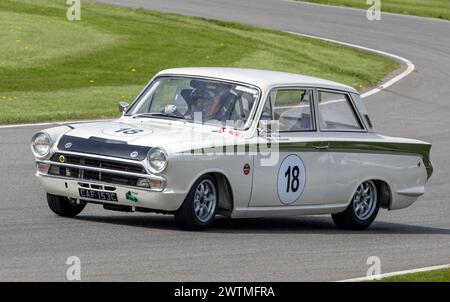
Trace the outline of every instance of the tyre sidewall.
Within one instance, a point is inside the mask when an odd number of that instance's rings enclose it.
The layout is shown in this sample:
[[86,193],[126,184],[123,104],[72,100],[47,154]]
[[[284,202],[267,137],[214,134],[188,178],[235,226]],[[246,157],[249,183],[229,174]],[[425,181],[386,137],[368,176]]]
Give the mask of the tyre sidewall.
[[380,206],[380,195],[378,190],[378,186],[375,185],[375,189],[377,190],[377,196],[374,207],[375,207],[372,213],[368,218],[363,220],[358,217],[354,210],[354,192],[350,203],[344,212],[332,215],[334,221],[336,225],[343,228],[353,230],[362,230],[368,228],[373,222],[377,216],[379,212]]
[[[205,228],[211,225],[215,217],[220,198],[217,184],[215,179],[212,176],[206,175],[199,178],[193,185],[179,210],[175,214],[176,219],[183,228],[195,230],[200,230]],[[216,203],[214,208],[214,212],[210,219],[204,222],[199,220],[195,214],[194,203],[194,196],[198,186],[204,179],[210,180],[214,186],[216,193]]]

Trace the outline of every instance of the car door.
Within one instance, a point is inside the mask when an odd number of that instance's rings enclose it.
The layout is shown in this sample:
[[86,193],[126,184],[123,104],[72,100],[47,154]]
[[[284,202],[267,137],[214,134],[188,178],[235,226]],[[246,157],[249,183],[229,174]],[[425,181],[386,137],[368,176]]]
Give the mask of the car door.
[[266,131],[261,135],[261,139],[265,139],[269,142],[278,142],[270,151],[273,160],[267,160],[267,153],[258,152],[254,158],[254,171],[252,192],[249,207],[317,205],[322,204],[326,195],[326,189],[328,181],[328,167],[329,161],[327,149],[327,142],[321,139],[316,126],[314,99],[314,89],[294,87],[279,87],[271,90],[265,102],[264,108],[259,123],[269,123],[279,129],[278,133],[270,133]]
[[370,175],[370,167],[377,164],[372,161],[372,156],[367,152],[358,152],[354,151],[361,147],[367,141],[368,137],[366,126],[352,99],[350,94],[346,92],[326,89],[317,89],[317,112],[319,129],[323,137],[327,137],[329,149],[329,168],[331,172],[328,177],[329,182],[328,193],[325,199],[330,203],[345,203],[352,196],[361,176],[365,174]]

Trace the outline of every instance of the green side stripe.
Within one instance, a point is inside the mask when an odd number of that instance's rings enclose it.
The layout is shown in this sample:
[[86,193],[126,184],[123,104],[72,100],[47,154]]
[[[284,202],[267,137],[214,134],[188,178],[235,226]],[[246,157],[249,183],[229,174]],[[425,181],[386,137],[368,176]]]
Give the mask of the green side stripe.
[[337,152],[360,153],[393,154],[414,155],[421,156],[427,172],[428,179],[430,178],[433,172],[433,167],[430,158],[430,154],[431,144],[420,144],[398,143],[385,142],[337,141],[324,141],[322,142],[307,142],[303,143],[301,142],[280,144],[280,151],[290,151],[294,152],[309,151],[318,151],[313,147],[319,144],[329,144],[328,152]]
[[[279,142],[279,152],[317,152],[316,146],[328,144],[329,148],[325,151],[332,152],[363,153],[406,155],[416,155],[421,157],[424,163],[427,173],[427,177],[430,178],[433,172],[433,167],[430,158],[430,154],[431,144],[425,144],[395,143],[389,142],[339,141],[317,141],[313,142]],[[234,149],[236,151],[260,150],[259,146],[251,145],[253,146],[246,145],[244,150],[240,145],[239,150],[235,144]],[[217,148],[209,148],[204,151],[205,153],[209,152],[220,151],[226,152],[224,148],[219,147]],[[189,152],[201,152],[201,150],[190,150]]]

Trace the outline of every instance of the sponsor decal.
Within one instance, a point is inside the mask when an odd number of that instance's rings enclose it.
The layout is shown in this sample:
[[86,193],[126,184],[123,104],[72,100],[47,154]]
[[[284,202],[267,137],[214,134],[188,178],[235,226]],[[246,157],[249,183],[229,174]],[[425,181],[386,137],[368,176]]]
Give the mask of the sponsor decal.
[[277,176],[277,190],[280,201],[284,204],[287,205],[294,203],[302,194],[304,190],[306,182],[306,171],[304,163],[302,159],[298,156],[294,154],[291,154],[285,157],[280,167]]
[[128,127],[124,126],[124,127],[109,128],[102,130],[102,133],[111,136],[125,137],[136,136],[141,136],[151,134],[153,131],[149,129],[144,128],[140,128]]
[[138,202],[138,200],[137,196],[130,191],[128,191],[125,195],[126,200],[128,200],[134,202]]
[[246,92],[254,95],[258,94],[258,90],[252,88],[241,86],[236,86],[235,88],[236,90]]
[[229,129],[225,128],[222,127],[222,128],[214,130],[211,131],[214,133],[219,133],[228,134],[237,137],[243,137],[243,133],[239,131],[233,129]]
[[250,164],[246,163],[243,167],[243,171],[244,175],[248,175],[250,173],[251,169],[251,168]]
[[72,147],[72,143],[71,142],[67,142],[64,147],[66,148],[64,149],[70,149]]

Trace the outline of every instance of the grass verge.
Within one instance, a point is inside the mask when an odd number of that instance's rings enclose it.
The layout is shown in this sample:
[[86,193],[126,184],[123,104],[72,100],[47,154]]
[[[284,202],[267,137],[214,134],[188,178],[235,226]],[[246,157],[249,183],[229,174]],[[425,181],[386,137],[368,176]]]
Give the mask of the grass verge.
[[122,100],[130,102],[154,74],[165,68],[187,66],[224,66],[268,69],[307,74],[345,83],[358,89],[374,85],[387,74],[397,68],[398,64],[384,57],[334,44],[271,30],[267,30],[228,22],[215,21],[136,9],[131,9],[82,1],[80,21],[67,21],[65,1],[41,0],[1,0],[0,5],[0,84],[0,124],[73,119],[97,118],[118,116],[117,103]]
[[[381,0],[381,12],[388,12],[419,16],[436,18],[450,20],[450,0]],[[366,4],[366,0],[299,0],[302,2],[308,2],[341,6],[351,7],[356,8],[367,9],[373,5]]]
[[450,282],[450,268],[444,269],[425,272],[408,274],[393,277],[385,278],[378,281],[380,282]]

